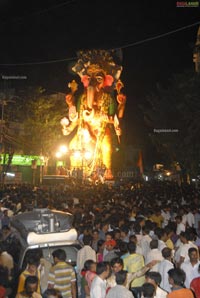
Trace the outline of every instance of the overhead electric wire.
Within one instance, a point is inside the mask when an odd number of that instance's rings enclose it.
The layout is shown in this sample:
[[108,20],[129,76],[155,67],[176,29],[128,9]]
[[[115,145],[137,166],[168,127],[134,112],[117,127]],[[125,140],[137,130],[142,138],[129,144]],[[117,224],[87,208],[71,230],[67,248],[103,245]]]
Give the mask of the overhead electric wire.
[[157,39],[173,34],[177,32],[182,31],[189,28],[193,27],[200,24],[200,21],[199,21],[197,22],[196,22],[192,24],[181,27],[170,31],[162,34],[160,34],[156,36],[148,38],[145,39],[140,41],[128,44],[129,45],[122,46],[118,48],[115,49],[121,49],[130,47],[141,44],[147,42]]
[[38,15],[44,13],[53,9],[56,9],[69,4],[76,1],[77,0],[69,0],[64,2],[63,2],[59,4],[45,8],[41,10],[30,13],[28,15],[24,16],[20,16],[12,20],[13,19],[9,20],[8,20],[4,22],[0,23],[1,26],[11,22],[17,22],[21,20],[25,17],[30,17],[36,15]]
[[0,64],[0,66],[25,66],[34,65],[49,64],[57,63],[67,61],[71,61],[76,59],[76,57],[72,58],[72,57],[70,58],[61,59],[53,60],[46,61],[36,62],[32,62],[16,63],[12,63]]
[[[179,32],[195,26],[198,25],[200,25],[200,21],[184,26],[167,32],[162,34],[161,34],[151,37],[138,41],[118,47],[110,49],[111,50],[115,50],[127,48],[135,46],[158,39],[163,37],[168,36],[177,32]],[[63,62],[67,61],[71,61],[76,59],[76,57],[70,57],[72,58],[58,59],[46,61],[34,62],[15,63],[0,63],[0,66],[26,66],[33,65],[50,64]]]
[[44,13],[50,10],[59,8],[66,5],[71,4],[71,3],[77,1],[75,0],[69,0],[64,2],[63,2],[59,4],[52,6],[49,7],[39,11],[34,12],[30,15],[36,15]]

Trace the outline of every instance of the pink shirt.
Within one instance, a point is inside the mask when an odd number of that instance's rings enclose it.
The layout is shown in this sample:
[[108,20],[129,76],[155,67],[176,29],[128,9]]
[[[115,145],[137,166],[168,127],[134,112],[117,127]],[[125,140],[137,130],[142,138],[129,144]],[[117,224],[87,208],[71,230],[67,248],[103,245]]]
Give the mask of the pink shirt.
[[88,284],[89,288],[91,288],[91,284],[93,280],[96,275],[96,272],[95,272],[88,270],[85,275],[85,278]]

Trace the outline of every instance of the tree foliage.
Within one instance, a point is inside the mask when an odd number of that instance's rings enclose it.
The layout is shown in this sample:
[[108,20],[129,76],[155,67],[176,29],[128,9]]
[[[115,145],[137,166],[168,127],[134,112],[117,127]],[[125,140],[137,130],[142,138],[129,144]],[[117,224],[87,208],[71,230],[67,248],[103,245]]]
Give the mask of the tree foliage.
[[182,169],[186,169],[191,175],[197,175],[199,171],[200,159],[200,140],[199,142],[200,133],[200,76],[188,71],[187,72],[173,76],[167,89],[158,85],[157,90],[154,94],[150,94],[146,99],[146,104],[140,107],[143,113],[145,122],[150,131],[149,136],[151,140],[156,147],[158,151],[162,153],[164,157],[164,162],[168,163],[172,163],[177,160],[181,165]]
[[10,114],[8,109],[9,117],[14,121],[23,124],[23,132],[16,137],[20,140],[20,144],[21,148],[17,147],[25,154],[35,154],[37,155],[42,154],[46,156],[50,156],[54,151],[56,146],[63,138],[60,121],[64,115],[66,108],[64,94],[59,93],[55,94],[48,95],[44,89],[40,87],[30,87],[25,89],[19,93],[17,104],[15,104],[15,108],[14,119],[12,119],[12,113]]

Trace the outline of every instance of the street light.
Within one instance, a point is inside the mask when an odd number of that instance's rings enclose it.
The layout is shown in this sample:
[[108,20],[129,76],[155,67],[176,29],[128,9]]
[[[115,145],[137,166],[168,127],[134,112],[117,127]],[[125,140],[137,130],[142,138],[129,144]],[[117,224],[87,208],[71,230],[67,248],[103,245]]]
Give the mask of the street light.
[[81,158],[82,154],[81,156],[81,151],[79,150],[75,150],[77,151],[73,151],[73,155],[76,160],[77,158],[77,160]]
[[88,160],[92,158],[92,153],[89,151],[85,151],[84,156],[85,159]]
[[66,154],[68,152],[68,148],[64,145],[61,145],[60,148],[60,152],[64,154]]
[[68,150],[67,146],[63,145],[61,145],[55,155],[56,155],[57,158],[59,158],[66,154],[68,151]]
[[57,151],[55,155],[56,157],[57,158],[61,158],[62,156],[62,154],[59,150],[58,153]]

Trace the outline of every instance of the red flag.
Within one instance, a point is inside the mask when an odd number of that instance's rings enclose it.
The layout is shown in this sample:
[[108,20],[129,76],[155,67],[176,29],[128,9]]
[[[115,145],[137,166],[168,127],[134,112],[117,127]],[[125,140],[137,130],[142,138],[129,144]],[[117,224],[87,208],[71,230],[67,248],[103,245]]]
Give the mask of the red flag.
[[143,173],[143,163],[142,152],[140,149],[139,154],[137,165],[138,169],[139,168],[141,176]]

